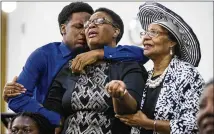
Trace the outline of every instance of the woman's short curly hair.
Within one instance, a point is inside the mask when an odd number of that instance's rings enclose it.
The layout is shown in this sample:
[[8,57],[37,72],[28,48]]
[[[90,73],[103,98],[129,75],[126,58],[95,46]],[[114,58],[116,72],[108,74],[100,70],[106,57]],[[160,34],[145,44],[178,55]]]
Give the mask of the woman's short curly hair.
[[120,16],[113,11],[109,9],[105,8],[99,8],[95,10],[95,14],[97,12],[104,12],[110,16],[113,21],[113,24],[117,25],[120,30],[120,34],[118,35],[116,39],[116,43],[118,43],[121,39],[123,35],[124,31],[124,25],[122,20]]

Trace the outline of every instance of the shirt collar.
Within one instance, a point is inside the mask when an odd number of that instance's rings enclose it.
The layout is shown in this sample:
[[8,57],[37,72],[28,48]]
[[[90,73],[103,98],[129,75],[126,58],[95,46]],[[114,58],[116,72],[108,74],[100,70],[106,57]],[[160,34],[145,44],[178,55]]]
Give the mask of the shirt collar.
[[72,52],[72,50],[68,47],[69,46],[64,43],[62,41],[59,47],[60,50],[63,56],[64,57],[69,56]]

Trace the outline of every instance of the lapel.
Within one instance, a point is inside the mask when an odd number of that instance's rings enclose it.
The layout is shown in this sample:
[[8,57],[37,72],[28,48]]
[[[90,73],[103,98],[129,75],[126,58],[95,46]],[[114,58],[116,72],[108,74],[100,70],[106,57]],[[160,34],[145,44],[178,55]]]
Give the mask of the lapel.
[[159,96],[156,103],[154,115],[155,117],[155,119],[160,119],[164,120],[168,119],[169,112],[173,112],[171,110],[171,105],[173,105],[174,104],[170,101],[175,99],[173,98],[177,98],[177,97],[174,93],[176,89],[176,67],[175,67],[177,63],[177,59],[175,58],[173,58],[169,65],[167,72],[163,81],[163,85],[160,92]]
[[[146,84],[142,94],[141,107],[140,108],[142,109],[144,104],[147,92],[146,87],[147,89],[147,85]],[[152,70],[151,70],[149,71],[148,72],[148,79],[152,74]]]
[[[174,98],[173,97],[177,98],[176,96],[172,96],[174,95],[173,93],[175,90],[176,85],[175,87],[176,81],[175,83],[176,77],[176,67],[177,59],[175,58],[173,58],[169,65],[167,72],[163,81],[163,85],[159,94],[159,96],[156,103],[154,115],[155,117],[155,119],[167,119],[167,118],[170,108],[171,107],[167,106],[172,104],[169,102],[170,98]],[[145,101],[146,95],[147,94],[147,90],[144,90],[142,95],[141,108],[142,108]],[[151,74],[152,76],[152,70],[148,72],[149,77]]]

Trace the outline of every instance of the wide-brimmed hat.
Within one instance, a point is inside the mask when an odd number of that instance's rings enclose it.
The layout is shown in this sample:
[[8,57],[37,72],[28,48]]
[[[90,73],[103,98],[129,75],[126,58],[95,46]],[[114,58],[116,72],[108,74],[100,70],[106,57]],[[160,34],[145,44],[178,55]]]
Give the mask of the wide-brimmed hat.
[[184,61],[188,62],[197,67],[200,61],[201,57],[200,45],[198,40],[195,34],[190,26],[178,15],[174,12],[159,3],[153,2],[147,2],[145,3],[139,7],[139,13],[137,14],[143,29],[147,30],[149,24],[153,23],[161,25],[174,35],[178,42],[179,46],[180,53],[180,57],[179,58]]

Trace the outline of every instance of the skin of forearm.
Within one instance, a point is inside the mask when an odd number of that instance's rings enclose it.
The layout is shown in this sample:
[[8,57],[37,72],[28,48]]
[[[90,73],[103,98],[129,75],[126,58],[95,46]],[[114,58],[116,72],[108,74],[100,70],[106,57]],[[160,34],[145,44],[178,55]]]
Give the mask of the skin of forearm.
[[102,49],[96,49],[98,50],[93,50],[97,52],[97,55],[99,60],[103,60],[104,58],[104,50]]
[[[156,124],[155,131],[162,134],[170,134],[170,122],[168,121],[156,120]],[[146,124],[148,125],[140,126],[148,130],[154,130],[154,120],[148,119],[147,123]]]
[[114,110],[116,114],[132,114],[136,113],[137,109],[137,103],[135,99],[128,93],[126,94],[121,98],[120,99],[118,98],[112,98],[113,102]]

